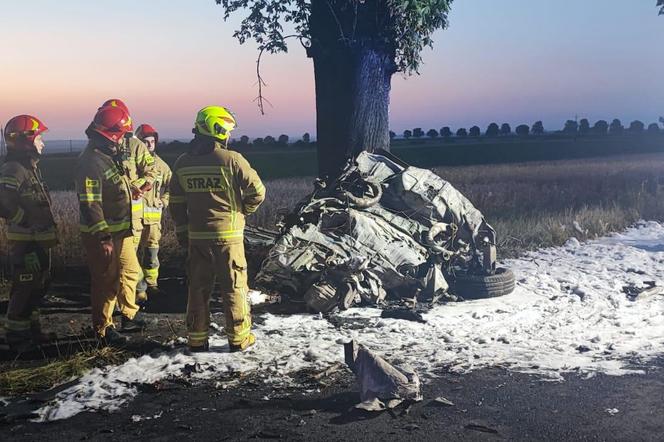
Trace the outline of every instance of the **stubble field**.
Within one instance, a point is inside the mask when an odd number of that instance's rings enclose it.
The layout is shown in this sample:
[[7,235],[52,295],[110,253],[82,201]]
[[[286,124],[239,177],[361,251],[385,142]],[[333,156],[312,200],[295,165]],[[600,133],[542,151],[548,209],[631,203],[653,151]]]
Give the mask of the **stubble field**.
[[[664,181],[664,154],[645,154],[591,159],[434,168],[438,174],[449,181],[473,202],[497,230],[499,257],[513,257],[524,251],[561,244],[571,237],[583,240],[622,229],[640,219],[653,220],[664,220],[664,194],[659,183]],[[53,191],[55,215],[60,235],[60,244],[53,250],[53,264],[56,269],[84,264],[78,229],[78,206],[76,194],[71,191]],[[280,217],[311,191],[313,179],[309,177],[266,180],[267,198],[256,214],[249,218],[248,223],[265,228],[274,228]],[[181,262],[183,255],[175,239],[172,222],[166,215],[161,259],[165,267]],[[0,241],[0,252],[6,259],[7,251],[5,234]]]

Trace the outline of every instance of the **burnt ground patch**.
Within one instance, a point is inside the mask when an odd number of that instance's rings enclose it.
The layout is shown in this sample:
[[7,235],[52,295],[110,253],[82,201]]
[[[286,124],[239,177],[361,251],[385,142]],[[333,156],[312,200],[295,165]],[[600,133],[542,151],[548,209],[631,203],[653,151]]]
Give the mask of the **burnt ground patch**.
[[[563,383],[545,381],[539,378],[498,369],[487,369],[462,375],[443,373],[423,386],[424,401],[387,412],[369,413],[353,409],[360,396],[351,374],[344,369],[316,381],[305,373],[301,386],[274,390],[258,376],[242,379],[222,379],[197,383],[181,381],[141,387],[139,396],[115,413],[83,413],[65,421],[41,424],[20,420],[5,423],[1,428],[4,440],[166,440],[236,440],[257,439],[328,440],[445,440],[660,440],[664,427],[664,370],[664,360],[643,374],[618,377],[599,375],[587,380],[573,375]],[[441,395],[454,405],[444,404],[433,400]]]

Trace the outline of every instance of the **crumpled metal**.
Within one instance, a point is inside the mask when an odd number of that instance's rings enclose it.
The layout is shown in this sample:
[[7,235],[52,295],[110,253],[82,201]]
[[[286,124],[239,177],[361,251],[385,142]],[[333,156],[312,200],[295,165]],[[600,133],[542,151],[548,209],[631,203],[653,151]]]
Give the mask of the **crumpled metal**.
[[382,405],[387,403],[392,405],[386,408],[391,408],[404,400],[417,401],[422,400],[420,379],[416,372],[410,367],[405,365],[399,366],[392,365],[375,353],[354,341],[344,344],[345,356],[345,362],[356,376],[360,389],[360,395],[361,403],[358,408],[362,408],[369,411],[379,411]]
[[[431,171],[401,164],[394,158],[374,153],[363,152],[349,165],[335,182],[319,187],[299,203],[294,211],[288,216],[279,237],[263,262],[255,283],[258,287],[303,297],[317,283],[325,283],[347,291],[349,286],[355,293],[354,301],[364,305],[380,306],[388,299],[412,298],[417,295],[425,299],[434,299],[445,294],[448,285],[444,275],[446,267],[480,265],[480,241],[488,237],[495,242],[495,233],[472,203],[449,183]],[[380,201],[368,207],[360,207],[347,197],[348,193],[364,183],[380,189]],[[446,237],[440,236],[436,245],[427,240],[427,233],[442,222],[454,227]],[[345,293],[339,293],[337,297],[341,308],[348,307],[342,303]]]

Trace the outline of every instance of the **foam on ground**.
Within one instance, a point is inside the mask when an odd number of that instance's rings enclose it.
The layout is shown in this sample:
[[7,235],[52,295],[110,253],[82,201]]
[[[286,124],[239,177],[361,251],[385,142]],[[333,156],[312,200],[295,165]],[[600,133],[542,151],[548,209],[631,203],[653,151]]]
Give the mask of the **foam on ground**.
[[442,305],[425,314],[426,324],[394,319],[381,319],[379,309],[354,308],[340,314],[344,325],[336,327],[318,315],[279,316],[266,314],[255,328],[258,344],[244,353],[228,353],[225,337],[217,335],[211,339],[212,352],[188,356],[182,350],[132,359],[121,365],[92,370],[76,385],[58,394],[57,399],[39,410],[39,421],[65,419],[84,411],[115,410],[137,394],[136,384],[155,382],[170,377],[212,378],[233,372],[260,371],[266,382],[279,384],[291,381],[287,374],[306,368],[323,369],[334,363],[343,361],[343,343],[355,339],[393,362],[408,362],[425,379],[443,370],[462,372],[497,366],[560,381],[569,373],[591,376],[597,373],[616,375],[642,372],[650,361],[664,353],[664,295],[630,301],[622,291],[623,286],[653,280],[662,285],[664,281],[664,225],[648,221],[615,235],[581,244],[573,239],[564,246],[530,253],[522,258],[504,262],[518,276],[515,292],[505,297]]

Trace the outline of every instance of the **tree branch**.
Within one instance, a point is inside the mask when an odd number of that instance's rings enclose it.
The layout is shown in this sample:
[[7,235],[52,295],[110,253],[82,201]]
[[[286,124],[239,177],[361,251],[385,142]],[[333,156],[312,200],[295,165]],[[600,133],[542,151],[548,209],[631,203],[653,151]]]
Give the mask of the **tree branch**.
[[340,37],[339,41],[349,41],[345,36],[344,32],[343,27],[333,7],[329,0],[325,0],[335,21],[336,22],[339,29]]
[[[264,107],[264,103],[266,103],[273,107],[272,103],[263,96],[263,86],[267,86],[267,83],[263,80],[260,69],[260,65],[262,56],[267,47],[262,47],[259,52],[256,63],[256,70],[258,90],[258,96],[252,101],[256,102],[260,111],[261,115],[265,115]],[[302,46],[306,48],[305,44],[303,42],[304,37],[298,34],[291,34],[293,35],[284,36],[281,41],[291,38],[298,38]]]

